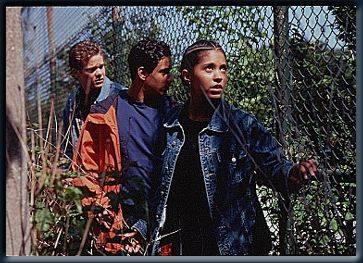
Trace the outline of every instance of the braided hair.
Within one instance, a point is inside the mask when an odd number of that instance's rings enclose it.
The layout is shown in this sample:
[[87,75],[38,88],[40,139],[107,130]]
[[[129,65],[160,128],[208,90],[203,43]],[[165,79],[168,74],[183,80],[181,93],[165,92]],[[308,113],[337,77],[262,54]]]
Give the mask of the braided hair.
[[[186,49],[183,55],[180,68],[180,74],[185,69],[189,71],[190,72],[192,71],[195,65],[199,63],[200,55],[202,52],[210,50],[216,50],[221,51],[224,55],[226,58],[226,55],[222,47],[217,42],[210,40],[200,40],[198,41],[197,41]],[[187,87],[188,83],[182,78],[182,75],[180,75],[183,85]]]

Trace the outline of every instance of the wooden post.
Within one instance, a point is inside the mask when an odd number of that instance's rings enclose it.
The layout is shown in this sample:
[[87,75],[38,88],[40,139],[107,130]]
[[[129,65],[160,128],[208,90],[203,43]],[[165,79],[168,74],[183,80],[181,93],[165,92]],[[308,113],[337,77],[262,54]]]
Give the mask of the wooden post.
[[27,177],[27,156],[26,127],[25,110],[24,87],[23,58],[23,37],[21,27],[21,7],[6,7],[6,108],[6,210],[6,256],[20,256],[29,255],[30,251],[30,228],[29,219]]

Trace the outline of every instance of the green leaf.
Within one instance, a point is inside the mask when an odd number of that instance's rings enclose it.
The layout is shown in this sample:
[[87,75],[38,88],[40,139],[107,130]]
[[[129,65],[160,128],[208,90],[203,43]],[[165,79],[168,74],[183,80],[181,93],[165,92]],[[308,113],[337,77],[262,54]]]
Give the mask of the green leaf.
[[354,215],[352,213],[348,212],[347,212],[344,219],[347,220],[353,220],[354,219]]
[[338,230],[338,225],[336,219],[332,219],[330,222],[329,228],[334,231],[334,232]]
[[44,232],[48,231],[50,228],[50,226],[53,222],[53,215],[49,210],[48,208],[42,208],[44,209],[37,210],[35,214],[35,220],[37,223],[37,228],[40,230],[38,231]]

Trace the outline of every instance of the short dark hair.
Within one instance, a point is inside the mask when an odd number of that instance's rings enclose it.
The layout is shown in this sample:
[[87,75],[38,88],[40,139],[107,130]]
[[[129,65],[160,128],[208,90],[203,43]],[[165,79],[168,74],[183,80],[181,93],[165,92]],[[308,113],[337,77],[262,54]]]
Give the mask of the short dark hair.
[[87,40],[79,42],[72,46],[69,52],[69,65],[71,69],[72,70],[76,69],[77,70],[82,70],[84,65],[85,64],[86,64],[91,57],[96,55],[100,55],[104,56],[104,54],[100,46],[96,43]]
[[[180,73],[185,69],[191,72],[193,68],[199,61],[199,56],[202,52],[210,50],[217,50],[221,51],[224,55],[226,58],[226,55],[223,49],[220,44],[215,41],[209,40],[198,40],[187,48],[184,53],[182,59],[180,69]],[[183,85],[187,86],[188,85],[182,77],[182,75],[180,75]]]
[[147,38],[136,43],[131,49],[128,56],[128,61],[131,78],[133,81],[136,76],[138,68],[142,66],[145,68],[148,73],[151,73],[155,68],[159,62],[163,57],[167,57],[171,56],[170,48],[165,42],[151,39]]

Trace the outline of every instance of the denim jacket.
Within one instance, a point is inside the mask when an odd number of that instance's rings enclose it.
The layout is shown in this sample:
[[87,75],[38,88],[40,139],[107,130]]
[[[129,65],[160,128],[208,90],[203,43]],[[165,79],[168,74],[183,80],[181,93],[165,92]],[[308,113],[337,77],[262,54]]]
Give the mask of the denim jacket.
[[[260,248],[256,247],[257,241],[260,237],[259,244],[268,242],[264,237],[270,235],[266,222],[263,216],[256,192],[256,182],[257,176],[263,178],[266,184],[276,190],[281,192],[288,197],[287,179],[292,163],[283,157],[276,141],[268,131],[251,114],[235,108],[222,99],[212,117],[207,127],[199,133],[199,149],[201,166],[204,179],[210,215],[214,223],[217,244],[221,255],[250,255]],[[165,149],[162,155],[162,167],[154,198],[154,209],[156,223],[152,236],[152,254],[157,255],[160,251],[160,241],[163,235],[162,231],[166,218],[167,201],[178,156],[185,140],[183,129],[179,122],[179,118],[182,106],[173,109],[164,125],[166,142]],[[185,200],[186,203],[194,200]]]

